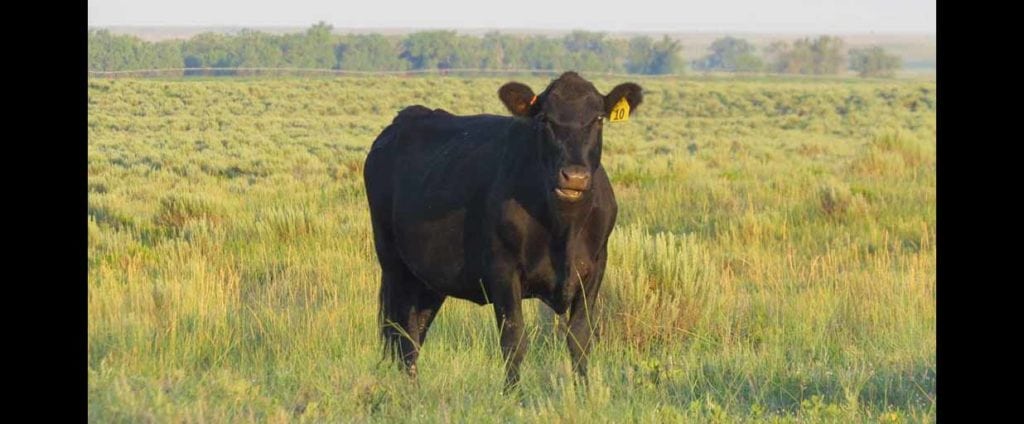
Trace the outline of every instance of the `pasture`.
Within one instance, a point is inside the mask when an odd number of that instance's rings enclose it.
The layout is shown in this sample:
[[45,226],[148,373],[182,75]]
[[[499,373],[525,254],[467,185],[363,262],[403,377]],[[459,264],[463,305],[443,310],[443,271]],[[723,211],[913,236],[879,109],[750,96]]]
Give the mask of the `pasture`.
[[[935,83],[922,80],[853,80],[826,78],[631,79],[645,87],[645,101],[635,118],[605,125],[603,159],[620,205],[598,311],[603,333],[590,358],[590,386],[574,386],[566,346],[539,300],[526,300],[530,347],[522,367],[522,397],[501,396],[503,371],[492,309],[452,298],[445,303],[421,352],[417,384],[381,360],[376,315],[379,278],[362,178],[362,166],[371,142],[402,107],[417,103],[459,114],[507,114],[495,92],[508,78],[422,77],[163,79],[90,79],[88,89],[88,388],[90,422],[930,422],[935,420]],[[602,92],[627,79],[589,78]],[[519,77],[536,90],[544,89],[548,77]]]

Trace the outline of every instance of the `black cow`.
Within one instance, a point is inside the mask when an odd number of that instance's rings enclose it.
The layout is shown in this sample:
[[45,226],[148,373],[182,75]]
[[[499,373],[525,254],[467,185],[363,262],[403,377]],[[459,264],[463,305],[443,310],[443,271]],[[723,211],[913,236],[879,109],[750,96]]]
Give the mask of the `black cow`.
[[418,351],[436,314],[448,296],[493,305],[506,365],[506,390],[518,385],[518,367],[526,350],[521,299],[538,298],[560,315],[569,310],[567,341],[575,372],[585,379],[588,353],[594,336],[589,314],[600,287],[607,258],[607,241],[615,223],[617,206],[608,177],[600,163],[603,121],[623,98],[634,112],[642,100],[641,86],[625,82],[603,97],[592,84],[573,72],[566,72],[537,96],[524,84],[509,81],[497,93],[514,117],[491,115],[456,116],[440,109],[431,110],[419,105],[404,108],[374,142],[365,163],[364,175],[377,254],[382,271],[379,310],[386,356],[400,359],[407,372],[415,377]]

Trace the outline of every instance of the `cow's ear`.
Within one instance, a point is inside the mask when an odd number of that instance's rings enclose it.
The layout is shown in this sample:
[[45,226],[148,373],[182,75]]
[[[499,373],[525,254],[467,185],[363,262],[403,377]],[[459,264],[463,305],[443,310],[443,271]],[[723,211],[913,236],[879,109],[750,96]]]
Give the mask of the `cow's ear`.
[[627,82],[617,86],[608,93],[604,99],[604,104],[606,115],[610,114],[617,104],[624,98],[629,106],[629,114],[632,115],[643,101],[642,88],[635,83]]
[[524,84],[516,82],[510,82],[503,85],[498,91],[499,98],[512,114],[516,116],[528,116],[532,106],[536,99],[532,89]]

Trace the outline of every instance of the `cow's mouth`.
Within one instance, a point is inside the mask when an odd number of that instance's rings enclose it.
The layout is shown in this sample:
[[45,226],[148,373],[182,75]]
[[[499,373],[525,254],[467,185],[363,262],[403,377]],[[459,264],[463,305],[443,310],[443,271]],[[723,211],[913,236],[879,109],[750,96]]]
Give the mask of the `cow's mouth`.
[[575,190],[567,188],[555,188],[555,193],[559,199],[572,202],[578,200],[582,197],[583,191],[581,190]]

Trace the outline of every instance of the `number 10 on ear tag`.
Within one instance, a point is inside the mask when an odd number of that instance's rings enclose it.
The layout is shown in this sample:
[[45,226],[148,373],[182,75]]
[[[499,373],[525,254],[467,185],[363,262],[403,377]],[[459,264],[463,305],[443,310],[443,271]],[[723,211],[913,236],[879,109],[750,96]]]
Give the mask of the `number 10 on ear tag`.
[[630,112],[630,107],[628,103],[624,96],[618,103],[617,102],[611,111],[609,118],[611,122],[624,121],[628,120]]

